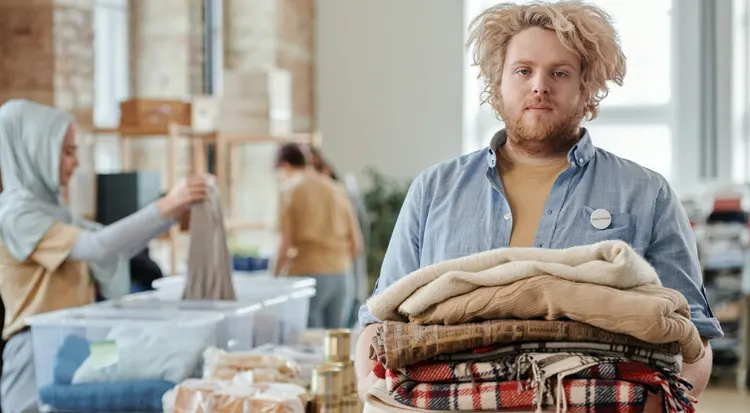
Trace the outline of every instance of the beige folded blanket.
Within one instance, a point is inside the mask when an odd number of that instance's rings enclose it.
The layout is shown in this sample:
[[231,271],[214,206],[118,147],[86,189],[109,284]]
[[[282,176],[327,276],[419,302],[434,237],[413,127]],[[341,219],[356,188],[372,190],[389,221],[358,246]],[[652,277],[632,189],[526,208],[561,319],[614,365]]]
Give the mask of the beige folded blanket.
[[624,290],[593,284],[573,282],[553,276],[538,276],[515,282],[511,285],[494,287],[482,287],[466,294],[443,301],[434,300],[429,309],[422,313],[409,316],[412,323],[431,325],[437,324],[454,325],[489,320],[514,319],[528,320],[542,318],[549,320],[561,320],[568,319],[594,326],[613,333],[624,334],[649,343],[660,344],[679,342],[685,363],[693,363],[703,357],[704,349],[698,331],[690,320],[690,309],[685,297],[678,291],[656,285],[645,285]]
[[369,300],[368,307],[372,315],[380,320],[406,321],[409,314],[421,314],[435,303],[468,293],[479,288],[508,285],[517,281],[540,275],[550,275],[571,281],[593,283],[623,289],[646,285],[661,285],[658,276],[652,266],[627,244],[621,241],[606,241],[599,243],[563,249],[520,248],[501,248],[434,264],[417,270],[399,280]]

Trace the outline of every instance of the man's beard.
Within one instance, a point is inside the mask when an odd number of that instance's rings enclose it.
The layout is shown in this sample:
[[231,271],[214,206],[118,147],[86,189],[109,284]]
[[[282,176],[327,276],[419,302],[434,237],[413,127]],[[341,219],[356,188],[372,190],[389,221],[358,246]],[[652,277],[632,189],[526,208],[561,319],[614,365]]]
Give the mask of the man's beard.
[[516,113],[510,113],[504,103],[499,113],[505,124],[507,139],[514,150],[525,156],[548,158],[566,155],[570,149],[580,138],[579,129],[584,116],[582,107],[578,108],[573,108],[557,115],[560,107],[555,104],[553,114],[558,116],[539,116],[532,120],[527,117],[534,116],[534,112],[528,112],[525,108],[529,106],[545,103],[538,98],[529,103],[525,102]]

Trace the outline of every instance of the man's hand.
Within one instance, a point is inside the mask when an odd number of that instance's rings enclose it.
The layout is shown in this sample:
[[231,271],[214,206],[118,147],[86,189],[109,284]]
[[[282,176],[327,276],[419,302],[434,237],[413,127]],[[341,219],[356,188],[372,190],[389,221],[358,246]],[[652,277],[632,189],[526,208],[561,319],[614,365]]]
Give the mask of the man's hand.
[[374,373],[370,372],[366,377],[358,381],[357,385],[358,389],[358,393],[361,400],[363,404],[366,403],[366,396],[369,391],[375,384],[378,380]]
[[[653,393],[649,392],[647,397],[646,404],[644,409],[644,413],[659,413],[663,412],[662,399],[661,394],[657,393]],[[698,399],[693,396],[688,394],[687,397],[691,403],[696,404],[698,403]]]
[[365,398],[367,393],[373,386],[377,382],[377,378],[372,371],[373,369],[373,362],[369,357],[369,349],[373,339],[377,332],[378,324],[369,324],[361,333],[357,343],[355,357],[355,369],[357,380],[358,393],[363,403],[365,402]]

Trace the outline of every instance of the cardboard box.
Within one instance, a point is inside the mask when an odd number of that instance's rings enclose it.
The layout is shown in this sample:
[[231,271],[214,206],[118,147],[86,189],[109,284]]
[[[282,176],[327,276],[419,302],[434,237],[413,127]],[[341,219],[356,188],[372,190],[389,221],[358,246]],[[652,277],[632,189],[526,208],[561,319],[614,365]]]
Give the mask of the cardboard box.
[[171,122],[186,126],[191,126],[191,103],[178,100],[160,100],[136,98],[121,102],[120,106],[121,112],[120,125],[134,127],[138,126],[145,127],[149,127],[162,126],[166,128]]

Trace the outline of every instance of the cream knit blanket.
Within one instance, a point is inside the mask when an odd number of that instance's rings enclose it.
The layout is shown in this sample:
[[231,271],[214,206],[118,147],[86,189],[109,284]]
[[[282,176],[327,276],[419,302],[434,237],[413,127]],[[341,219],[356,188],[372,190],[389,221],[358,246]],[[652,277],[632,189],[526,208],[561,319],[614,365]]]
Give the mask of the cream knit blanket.
[[407,275],[370,299],[367,304],[371,314],[379,320],[408,321],[408,316],[421,314],[433,305],[453,297],[463,295],[482,287],[509,285],[517,281],[540,275],[553,275],[569,281],[591,283],[622,289],[626,289],[644,285],[661,285],[659,278],[652,266],[626,243],[621,241],[605,241],[599,243],[562,249],[520,248],[502,248],[437,263],[417,270]]

